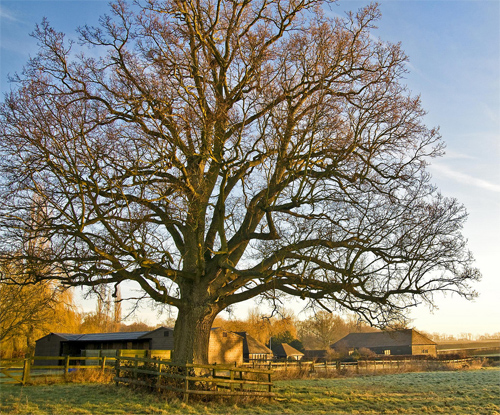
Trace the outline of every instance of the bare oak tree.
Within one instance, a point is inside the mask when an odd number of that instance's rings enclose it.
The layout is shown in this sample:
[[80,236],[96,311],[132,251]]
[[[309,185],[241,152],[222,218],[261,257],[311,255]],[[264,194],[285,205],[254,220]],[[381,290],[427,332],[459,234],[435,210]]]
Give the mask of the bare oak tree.
[[[240,2],[216,0],[145,0],[141,4],[115,3],[97,28],[81,27],[79,51],[45,21],[34,32],[40,47],[38,55],[30,60],[1,105],[1,168],[0,222],[3,260],[36,263],[53,271],[37,277],[59,279],[69,286],[111,284],[133,281],[153,300],[179,309],[175,329],[175,359],[180,362],[207,362],[209,330],[217,313],[232,305],[260,295],[274,300],[280,293],[299,297],[326,309],[341,308],[354,311],[375,324],[390,324],[418,302],[432,302],[435,291],[453,291],[467,297],[474,296],[468,284],[479,277],[460,231],[467,214],[456,200],[442,197],[432,185],[426,167],[429,159],[443,153],[439,132],[422,124],[424,111],[402,82],[407,58],[399,46],[377,40],[371,33],[380,11],[373,5],[341,18],[329,19],[321,0],[244,0]],[[50,239],[50,249],[42,255],[19,253],[34,234]],[[46,214],[31,221],[33,199],[43,203]]]

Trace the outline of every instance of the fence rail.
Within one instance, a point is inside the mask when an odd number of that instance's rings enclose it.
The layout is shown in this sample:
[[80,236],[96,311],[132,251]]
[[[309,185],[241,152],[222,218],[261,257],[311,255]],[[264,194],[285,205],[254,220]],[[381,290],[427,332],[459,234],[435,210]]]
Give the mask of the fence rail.
[[117,356],[115,365],[116,375],[114,379],[117,384],[124,383],[151,387],[158,390],[163,389],[182,394],[183,399],[186,403],[191,395],[232,396],[263,397],[271,398],[276,395],[272,392],[272,370],[268,370],[222,365],[198,365],[190,364],[180,365],[158,359],[143,358],[122,356]]
[[[469,366],[475,359],[471,358],[450,360],[410,360],[406,359],[396,360],[360,360],[353,362],[326,361],[321,363],[296,361],[288,362],[253,362],[240,367],[223,365],[197,365],[191,364],[177,365],[158,357],[134,357],[117,352],[117,356],[84,356],[80,357],[68,356],[39,356],[16,360],[0,360],[0,381],[7,383],[20,383],[24,385],[36,376],[67,376],[73,369],[86,369],[111,370],[115,372],[114,381],[118,384],[122,383],[145,386],[158,390],[168,390],[181,394],[185,402],[192,395],[274,397],[272,390],[272,374],[290,370],[321,374],[328,374],[328,372],[356,371],[356,373],[364,373],[396,369],[411,370],[416,368],[435,369],[444,364],[461,368]],[[58,361],[59,365],[40,365],[46,361]],[[96,364],[88,364],[94,360]]]
[[476,358],[463,358],[465,359],[442,360],[408,359],[373,359],[369,360],[361,359],[357,361],[350,362],[332,361],[315,362],[307,361],[292,361],[250,362],[245,365],[254,368],[264,368],[278,372],[297,371],[315,373],[327,373],[335,371],[340,372],[348,371],[359,373],[363,373],[388,370],[409,370],[426,368],[430,370],[442,367],[444,365],[460,368],[470,365]]
[[[24,385],[34,377],[46,376],[67,376],[72,370],[79,369],[99,369],[103,372],[107,369],[113,368],[115,357],[104,356],[98,357],[84,357],[62,356],[37,356],[28,358],[13,360],[0,360],[0,373],[4,378],[8,378],[10,381],[2,383],[20,383]],[[46,365],[34,364],[34,362],[44,362],[42,361],[61,362],[63,364],[55,365]],[[93,365],[87,362],[95,360],[97,364]]]
[[[116,357],[104,356],[84,356],[80,357],[70,356],[39,356],[23,359],[9,361],[5,360],[0,361],[0,380],[6,383],[19,383],[24,385],[37,376],[67,376],[73,369],[98,369],[102,371],[111,370],[115,372],[114,381],[118,384],[123,383],[144,386],[159,390],[168,390],[181,394],[184,401],[188,401],[190,395],[231,396],[262,397],[271,398],[275,396],[272,390],[272,370],[267,370],[255,368],[220,365],[197,365],[191,364],[175,365],[169,361],[160,358],[134,357],[118,353]],[[44,365],[39,363],[49,361],[61,363],[57,365]],[[88,364],[92,360],[96,361],[96,365]]]

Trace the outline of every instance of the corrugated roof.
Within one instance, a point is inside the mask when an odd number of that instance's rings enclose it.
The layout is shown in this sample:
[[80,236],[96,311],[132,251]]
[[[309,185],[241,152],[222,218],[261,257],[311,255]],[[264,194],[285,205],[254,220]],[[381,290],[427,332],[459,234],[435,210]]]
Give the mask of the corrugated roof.
[[382,347],[405,346],[413,344],[436,344],[436,343],[412,329],[403,329],[405,330],[372,332],[366,333],[351,333],[346,336],[332,345],[333,348],[344,347],[354,348],[367,347]]
[[50,333],[59,336],[68,341],[86,342],[99,341],[129,341],[136,340],[140,337],[152,332],[148,331],[144,331],[140,332],[124,332],[102,333],[73,334],[65,333]]
[[77,339],[82,336],[82,334],[78,334],[62,333],[50,333],[50,335],[55,335],[63,338],[63,339],[72,341]]
[[49,335],[55,335],[60,337],[67,341],[78,342],[119,341],[130,341],[137,340],[141,338],[147,338],[146,336],[156,331],[161,330],[167,330],[174,331],[170,328],[160,327],[152,331],[124,332],[96,333],[79,334],[65,333],[52,333]]
[[142,336],[143,336],[151,332],[149,331],[142,331],[140,332],[124,332],[102,333],[94,333],[84,334],[79,338],[75,341],[83,342],[102,341],[129,341],[136,340]]

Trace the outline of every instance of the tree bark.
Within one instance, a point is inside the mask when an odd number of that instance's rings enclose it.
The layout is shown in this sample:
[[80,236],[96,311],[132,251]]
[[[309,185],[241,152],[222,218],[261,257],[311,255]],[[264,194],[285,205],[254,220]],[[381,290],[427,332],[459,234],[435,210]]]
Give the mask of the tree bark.
[[215,318],[220,311],[212,304],[192,301],[180,308],[174,329],[174,341],[173,362],[180,364],[190,363],[205,364],[209,364],[209,342],[211,329]]

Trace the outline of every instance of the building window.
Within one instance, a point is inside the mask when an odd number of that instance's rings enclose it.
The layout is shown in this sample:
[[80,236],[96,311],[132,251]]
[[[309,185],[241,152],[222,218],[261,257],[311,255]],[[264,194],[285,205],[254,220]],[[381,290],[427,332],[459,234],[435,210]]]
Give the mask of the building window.
[[384,355],[390,355],[391,353],[391,351],[389,350],[384,350]]
[[169,337],[169,331],[165,331],[164,333],[164,337]]
[[428,350],[429,349],[424,349],[423,348],[422,353],[427,354],[425,353],[429,353]]

